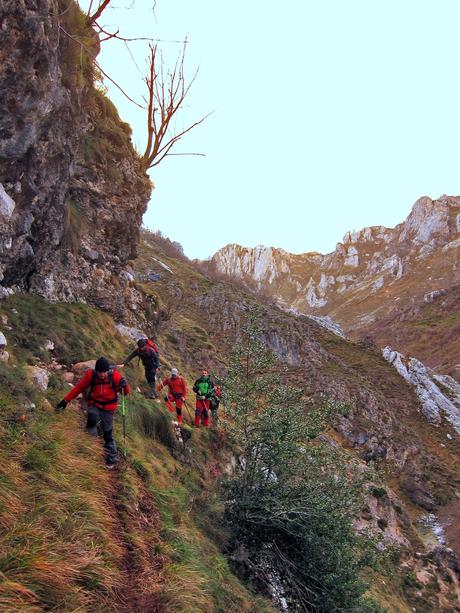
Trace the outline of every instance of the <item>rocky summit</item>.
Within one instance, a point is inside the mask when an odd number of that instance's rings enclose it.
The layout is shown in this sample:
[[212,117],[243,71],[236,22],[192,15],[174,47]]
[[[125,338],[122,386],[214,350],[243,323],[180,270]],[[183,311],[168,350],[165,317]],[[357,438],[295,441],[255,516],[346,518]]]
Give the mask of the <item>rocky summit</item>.
[[[356,232],[347,232],[333,253],[324,255],[317,253],[290,254],[283,250],[270,247],[245,248],[234,244],[222,248],[210,259],[209,267],[218,273],[241,281],[251,288],[275,300],[278,305],[289,311],[322,318],[326,325],[332,321],[342,327],[345,333],[357,338],[367,336],[379,345],[390,344],[402,351],[414,354],[435,368],[440,367],[458,378],[460,374],[458,294],[460,282],[460,197],[443,196],[436,201],[424,196],[416,202],[406,220],[392,229],[381,226],[368,227]],[[429,308],[436,313],[439,320],[432,325],[432,342],[420,342],[420,336],[424,331],[420,324]],[[446,325],[450,336],[446,345]]]

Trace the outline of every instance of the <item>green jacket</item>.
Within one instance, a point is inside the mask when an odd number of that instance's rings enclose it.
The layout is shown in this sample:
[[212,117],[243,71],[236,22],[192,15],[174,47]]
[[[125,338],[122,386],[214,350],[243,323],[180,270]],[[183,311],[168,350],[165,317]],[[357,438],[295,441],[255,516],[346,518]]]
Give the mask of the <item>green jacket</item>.
[[213,394],[214,384],[211,379],[210,376],[206,377],[202,376],[196,380],[194,384],[193,389],[198,399],[200,399],[204,396],[207,400],[211,398]]

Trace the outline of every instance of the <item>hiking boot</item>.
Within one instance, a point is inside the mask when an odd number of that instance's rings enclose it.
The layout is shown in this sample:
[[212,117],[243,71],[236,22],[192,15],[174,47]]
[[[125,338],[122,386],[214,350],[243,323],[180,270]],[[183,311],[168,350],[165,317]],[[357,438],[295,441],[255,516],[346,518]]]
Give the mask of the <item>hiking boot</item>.
[[106,464],[105,466],[107,470],[113,470],[115,468],[116,464],[114,463],[109,463],[111,464]]

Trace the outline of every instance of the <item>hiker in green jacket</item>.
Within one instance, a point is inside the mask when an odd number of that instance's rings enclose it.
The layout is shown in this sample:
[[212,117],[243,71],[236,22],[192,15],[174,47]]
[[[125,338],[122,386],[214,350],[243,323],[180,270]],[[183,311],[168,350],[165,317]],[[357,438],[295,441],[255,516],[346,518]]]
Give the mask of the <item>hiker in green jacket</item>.
[[195,426],[200,427],[201,422],[205,428],[209,426],[209,414],[211,399],[213,393],[214,385],[210,377],[207,369],[203,369],[202,374],[194,383],[193,390],[196,395]]

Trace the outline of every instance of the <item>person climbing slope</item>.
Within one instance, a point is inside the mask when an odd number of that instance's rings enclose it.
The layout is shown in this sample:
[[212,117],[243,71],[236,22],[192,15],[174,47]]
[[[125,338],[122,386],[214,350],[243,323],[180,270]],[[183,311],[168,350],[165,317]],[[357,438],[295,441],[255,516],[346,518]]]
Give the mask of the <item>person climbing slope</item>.
[[202,374],[194,383],[193,390],[196,395],[195,426],[200,427],[201,422],[203,426],[208,427],[209,423],[210,397],[212,397],[214,385],[210,377],[207,369],[203,369]]
[[182,408],[186,397],[186,383],[184,378],[178,374],[178,368],[172,368],[170,377],[165,379],[158,387],[159,391],[160,391],[167,386],[169,391],[168,396],[165,396],[165,401],[170,411],[174,413],[173,403],[175,404],[178,423],[183,424]]
[[156,386],[156,373],[159,368],[159,353],[155,344],[150,339],[142,338],[137,341],[137,348],[133,350],[119,367],[125,367],[133,358],[138,357],[141,361],[143,365],[147,382],[151,388],[150,398],[157,399]]
[[214,427],[218,425],[218,410],[220,403],[222,395],[222,391],[220,386],[216,385],[213,389],[213,393],[210,399],[211,413]]
[[117,460],[117,451],[116,444],[113,438],[113,419],[117,408],[118,394],[122,392],[127,396],[130,392],[130,386],[117,370],[111,369],[109,361],[101,356],[96,362],[95,369],[89,369],[83,377],[55,408],[57,412],[63,411],[69,403],[81,393],[86,392],[87,408],[87,416],[86,431],[93,436],[98,436],[97,428],[99,421],[102,427],[107,468],[113,468]]

